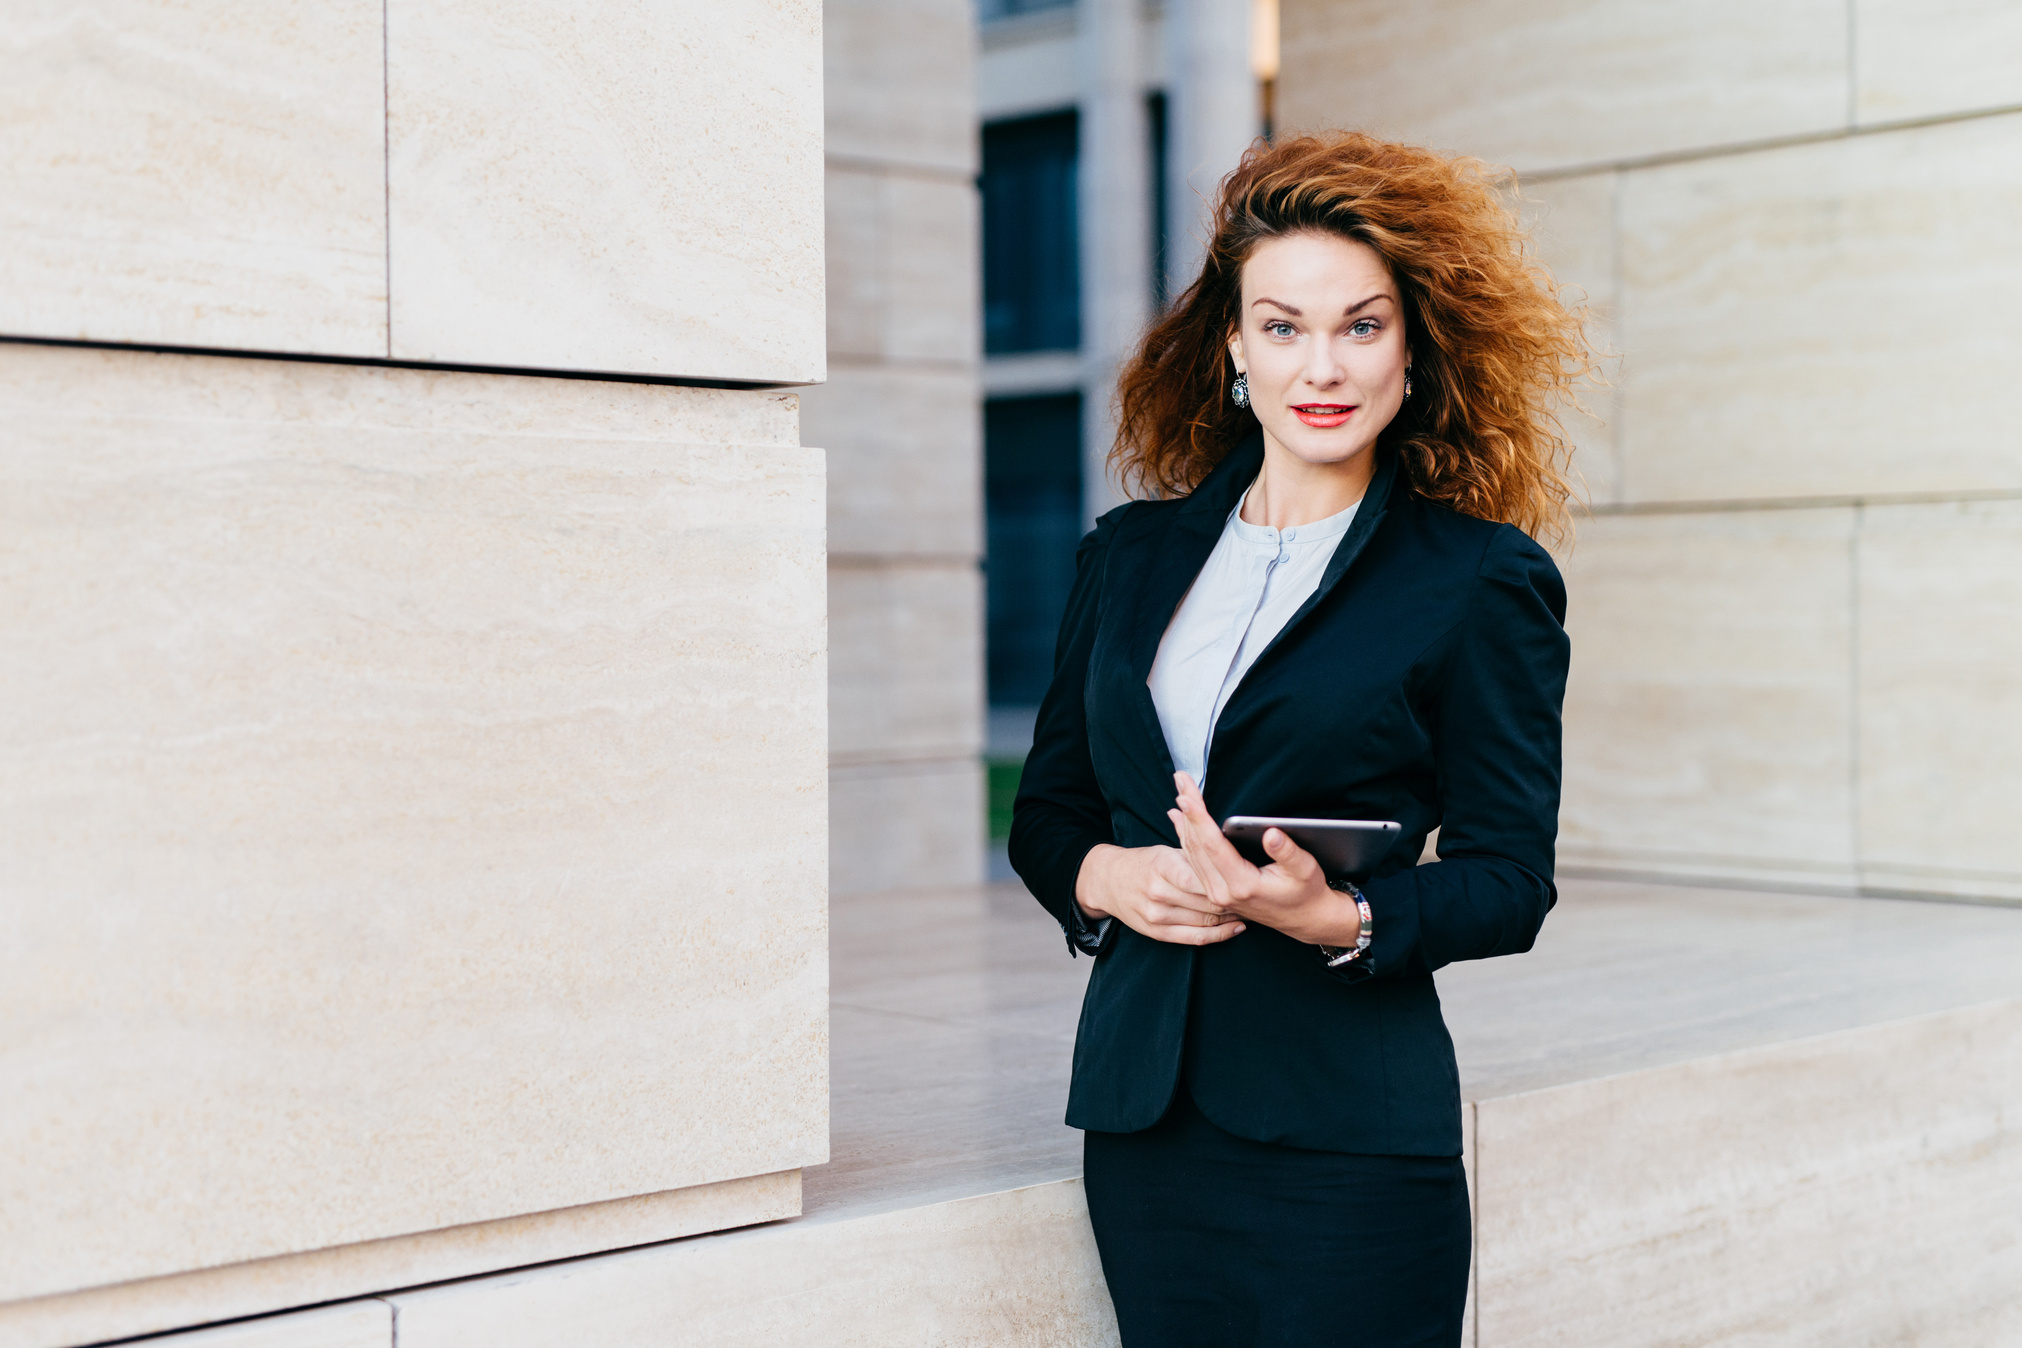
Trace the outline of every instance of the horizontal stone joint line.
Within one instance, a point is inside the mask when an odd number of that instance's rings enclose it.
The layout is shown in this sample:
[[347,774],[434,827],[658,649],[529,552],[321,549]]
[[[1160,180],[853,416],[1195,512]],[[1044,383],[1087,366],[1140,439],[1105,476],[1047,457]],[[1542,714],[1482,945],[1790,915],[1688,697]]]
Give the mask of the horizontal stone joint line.
[[1817,509],[1837,509],[2022,500],[2022,488],[1989,488],[1882,493],[1640,502],[1595,503],[1576,508],[1576,513],[1592,517],[1671,515]]
[[973,186],[978,182],[978,169],[972,166],[943,165],[913,161],[891,160],[859,155],[830,153],[825,156],[825,166],[831,170],[839,169],[850,172],[908,177]]
[[1545,182],[1623,170],[1643,169],[1814,144],[1960,122],[1974,121],[2022,113],[2022,103],[1798,133],[1783,136],[1587,162],[1555,168],[1516,172],[1520,182]]
[[1794,1047],[1804,1047],[1898,1029],[1905,1025],[1979,1013],[1983,1014],[2008,1008],[2022,1008],[2022,998],[2002,997],[1993,999],[1779,1039],[1772,1042],[1718,1051],[1616,1072],[1608,1072],[1529,1089],[1470,1097],[1472,1104],[1496,1103],[1564,1091],[1577,1091],[1630,1078],[1651,1076],[1733,1059],[1759,1058],[1787,1052]]
[[983,561],[982,554],[965,552],[871,553],[831,551],[827,556],[829,568],[835,570],[961,569],[979,569]]
[[[865,1015],[890,1017],[930,1025],[964,1027],[988,1026],[992,1024],[988,1016],[940,1016],[838,1000],[832,997],[830,1003],[831,1010],[839,1009]],[[1055,1034],[1012,1026],[996,1026],[997,1033],[1031,1041],[1059,1044],[1071,1044],[1071,1040]],[[846,895],[839,901],[848,902]]]
[[855,370],[908,369],[952,373],[975,373],[981,368],[976,361],[951,358],[896,357],[861,355],[844,351],[830,350],[828,357],[829,369],[846,368]]
[[910,752],[903,751],[867,750],[832,752],[828,760],[832,768],[849,768],[912,765],[979,765],[984,752],[982,745],[972,746],[937,746]]
[[1730,878],[1701,874],[1685,875],[1630,866],[1579,864],[1557,866],[1556,873],[1567,878],[1601,880],[1729,891],[1779,893],[1837,898],[1912,901],[1947,905],[2022,908],[2022,898],[1960,894],[1942,891],[1905,889],[1851,882],[1842,883],[1769,880],[1758,875]]
[[749,391],[813,387],[808,382],[740,380],[651,375],[634,372],[589,371],[535,367],[498,366],[404,360],[318,353],[185,346],[151,343],[121,342],[0,334],[0,344],[225,358],[457,373],[466,373]]

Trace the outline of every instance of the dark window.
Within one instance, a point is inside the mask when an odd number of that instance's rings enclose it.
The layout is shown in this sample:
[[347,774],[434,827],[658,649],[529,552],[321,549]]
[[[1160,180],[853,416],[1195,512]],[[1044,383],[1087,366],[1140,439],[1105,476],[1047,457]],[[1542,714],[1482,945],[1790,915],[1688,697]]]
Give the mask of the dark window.
[[985,351],[991,353],[1076,349],[1080,343],[1076,200],[1076,115],[1070,112],[992,124],[983,129],[982,175]]
[[1081,531],[1081,396],[1069,395],[994,399],[985,403],[987,558],[987,652],[989,700],[993,706],[1037,706],[1050,682],[1056,635],[1074,577],[1074,556]]
[[1167,172],[1168,150],[1168,105],[1164,92],[1154,92],[1147,97],[1148,157],[1151,175],[1151,230],[1150,247],[1153,303],[1154,311],[1163,310],[1171,294],[1169,272],[1167,212],[1169,208]]
[[1074,0],[978,0],[979,19],[985,22],[1017,15],[1070,6]]

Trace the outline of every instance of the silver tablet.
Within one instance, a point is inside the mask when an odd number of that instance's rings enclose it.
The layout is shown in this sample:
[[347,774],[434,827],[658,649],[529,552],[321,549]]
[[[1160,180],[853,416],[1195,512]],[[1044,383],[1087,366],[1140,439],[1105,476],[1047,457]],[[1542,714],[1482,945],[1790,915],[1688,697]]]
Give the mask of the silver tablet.
[[1262,844],[1263,833],[1272,826],[1280,829],[1316,858],[1330,877],[1360,878],[1372,871],[1401,832],[1401,825],[1391,821],[1344,820],[1246,816],[1231,816],[1223,821],[1222,830],[1244,856],[1260,866],[1271,861]]

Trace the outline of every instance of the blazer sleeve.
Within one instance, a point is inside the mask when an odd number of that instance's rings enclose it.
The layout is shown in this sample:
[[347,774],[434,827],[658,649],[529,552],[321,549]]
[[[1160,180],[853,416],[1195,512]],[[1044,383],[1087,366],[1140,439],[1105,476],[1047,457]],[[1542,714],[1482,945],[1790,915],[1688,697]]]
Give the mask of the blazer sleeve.
[[1100,955],[1117,924],[1104,923],[1100,932],[1087,927],[1074,896],[1080,865],[1093,847],[1114,841],[1108,804],[1100,789],[1089,749],[1085,697],[1088,667],[1096,633],[1110,541],[1128,503],[1104,515],[1077,548],[1076,575],[1057,640],[1054,675],[1036,718],[1032,748],[1025,761],[1014,805],[1008,852],[1010,863],[1042,906],[1061,924],[1071,952]]
[[1350,981],[1434,970],[1452,962],[1528,951],[1555,900],[1554,858],[1561,779],[1561,715],[1571,647],[1564,629],[1565,588],[1555,565],[1541,546],[1508,525],[1495,533],[1483,557],[1467,614],[1449,634],[1435,668],[1428,711],[1442,812],[1438,861],[1371,879],[1364,888],[1373,916],[1373,940],[1366,957],[1334,972]]

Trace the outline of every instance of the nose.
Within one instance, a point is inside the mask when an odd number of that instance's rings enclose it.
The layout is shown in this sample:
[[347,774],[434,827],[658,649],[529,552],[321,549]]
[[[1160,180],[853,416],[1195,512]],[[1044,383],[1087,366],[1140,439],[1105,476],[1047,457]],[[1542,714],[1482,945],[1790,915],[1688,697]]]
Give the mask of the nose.
[[1345,378],[1345,368],[1336,353],[1332,341],[1317,341],[1310,344],[1308,356],[1303,373],[1303,381],[1312,389],[1323,391],[1331,389]]

